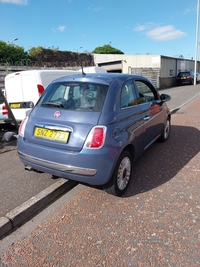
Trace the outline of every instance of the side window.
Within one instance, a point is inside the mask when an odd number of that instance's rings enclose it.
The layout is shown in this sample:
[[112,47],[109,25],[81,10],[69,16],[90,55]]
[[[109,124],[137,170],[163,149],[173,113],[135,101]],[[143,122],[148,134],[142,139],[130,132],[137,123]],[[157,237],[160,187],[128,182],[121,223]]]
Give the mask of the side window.
[[149,85],[142,81],[138,81],[140,80],[136,81],[135,82],[138,92],[139,96],[139,101],[138,99],[139,104],[147,102],[150,102],[156,99],[156,92],[153,92]]
[[129,107],[134,105],[138,104],[138,99],[136,95],[136,94],[132,80],[131,80],[127,82],[123,85],[121,93],[121,108]]

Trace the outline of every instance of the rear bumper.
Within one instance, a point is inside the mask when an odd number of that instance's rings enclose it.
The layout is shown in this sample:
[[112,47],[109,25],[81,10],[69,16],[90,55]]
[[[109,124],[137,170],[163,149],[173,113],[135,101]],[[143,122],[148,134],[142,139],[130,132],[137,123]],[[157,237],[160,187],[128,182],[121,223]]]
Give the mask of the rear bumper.
[[179,85],[188,84],[192,84],[193,81],[191,80],[177,80],[177,84]]
[[29,162],[30,165],[31,163],[38,166],[38,165],[42,165],[45,168],[50,168],[55,170],[61,172],[71,173],[80,175],[93,176],[97,173],[97,171],[96,169],[84,168],[79,167],[65,164],[61,164],[54,162],[45,160],[38,158],[33,157],[18,151],[18,154],[21,160],[24,160],[24,162]]
[[19,157],[23,164],[26,166],[32,167],[33,169],[51,174],[60,177],[92,185],[102,185],[108,182],[111,178],[118,155],[119,151],[115,148],[104,147],[100,149],[84,149],[79,152],[73,153],[70,151],[66,151],[60,150],[56,148],[48,148],[35,144],[30,143],[25,141],[21,136],[18,136],[18,141],[17,148]]

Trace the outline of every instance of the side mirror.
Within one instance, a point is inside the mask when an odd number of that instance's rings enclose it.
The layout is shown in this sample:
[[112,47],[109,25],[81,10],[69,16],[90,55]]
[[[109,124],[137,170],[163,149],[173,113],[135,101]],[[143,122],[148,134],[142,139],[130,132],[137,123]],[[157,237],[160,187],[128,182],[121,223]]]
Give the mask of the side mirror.
[[170,96],[167,94],[161,94],[160,97],[161,100],[166,102],[171,100],[171,96]]

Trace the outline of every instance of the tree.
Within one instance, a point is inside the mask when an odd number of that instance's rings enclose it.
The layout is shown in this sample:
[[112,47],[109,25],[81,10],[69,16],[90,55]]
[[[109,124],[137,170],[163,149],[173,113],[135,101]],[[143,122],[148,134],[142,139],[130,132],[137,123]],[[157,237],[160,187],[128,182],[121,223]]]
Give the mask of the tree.
[[16,65],[15,64],[15,63],[20,61],[29,59],[30,58],[27,52],[24,51],[24,48],[13,44],[7,44],[6,42],[2,41],[0,41],[0,53],[1,63],[6,64]]
[[97,54],[124,54],[122,51],[113,47],[109,44],[108,44],[106,45],[105,45],[101,47],[96,47],[92,52],[92,53]]
[[29,51],[29,55],[30,55],[32,59],[36,60],[40,60],[41,56],[42,52],[43,54],[44,48],[40,46],[36,47],[32,47]]

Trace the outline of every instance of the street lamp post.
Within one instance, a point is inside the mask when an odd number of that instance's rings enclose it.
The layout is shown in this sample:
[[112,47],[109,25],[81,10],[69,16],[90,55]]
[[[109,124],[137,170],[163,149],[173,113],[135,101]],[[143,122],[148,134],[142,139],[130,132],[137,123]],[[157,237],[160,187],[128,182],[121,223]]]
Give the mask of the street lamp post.
[[73,50],[75,50],[77,53],[78,55],[79,49],[83,48],[82,47],[81,45],[80,47],[76,49],[74,47]]
[[195,60],[194,75],[194,85],[196,85],[196,78],[197,68],[197,64],[198,48],[198,38],[199,22],[199,0],[197,0],[197,12],[196,27],[196,38],[195,53]]
[[82,47],[81,45],[80,47],[75,49],[74,47],[73,49],[77,54],[77,60],[76,64],[80,65],[78,63],[80,58],[81,64],[82,66],[82,59],[83,58],[79,57],[79,50],[83,48]]
[[18,40],[18,38],[14,38],[12,42],[13,44],[13,42]]
[[7,41],[7,43],[9,43],[13,44],[14,42],[18,40],[18,38],[15,38],[11,41]]

